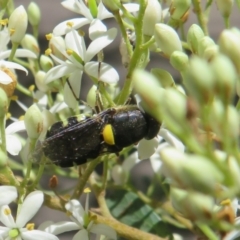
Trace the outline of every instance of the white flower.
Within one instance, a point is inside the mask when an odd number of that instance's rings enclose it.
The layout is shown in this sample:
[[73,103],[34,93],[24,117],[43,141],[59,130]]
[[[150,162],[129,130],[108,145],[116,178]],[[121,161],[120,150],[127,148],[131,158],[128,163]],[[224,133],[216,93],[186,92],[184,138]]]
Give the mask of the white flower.
[[8,205],[4,205],[0,207],[0,221],[6,226],[0,226],[0,239],[17,240],[30,240],[28,239],[35,240],[43,239],[48,240],[57,240],[58,238],[52,234],[42,231],[38,230],[34,230],[34,224],[30,223],[26,224],[37,212],[40,208],[42,204],[44,199],[42,191],[34,191],[27,196],[20,207],[22,207],[16,212],[18,212],[17,216],[15,220],[11,214],[11,210]]
[[[17,132],[23,131],[26,130],[24,123],[24,121],[16,121],[11,124],[5,129],[6,139],[6,143],[7,151],[12,155],[18,155],[22,148],[22,145],[20,139],[14,134]],[[1,142],[1,138],[0,140]]]
[[[15,69],[25,71],[26,75],[28,73],[27,69],[22,66],[19,64],[12,62],[4,60],[5,59],[9,57],[11,53],[11,50],[7,50],[7,46],[10,40],[10,37],[6,27],[1,31],[0,32],[0,83],[4,84],[8,84],[12,82],[12,78],[7,75],[2,69],[6,68],[11,69]],[[36,55],[32,52],[28,50],[24,49],[17,49],[15,55],[15,57],[19,57],[36,58]]]
[[[89,9],[85,4],[83,0],[67,0],[62,2],[62,5],[69,10],[82,15],[85,17],[83,18],[77,18],[68,20],[61,23],[56,26],[53,31],[54,35],[63,35],[67,33],[72,29],[70,28],[78,29],[83,26],[87,24],[90,24],[89,31],[89,36],[91,40],[95,39],[97,37],[107,30],[106,26],[102,23],[102,20],[113,17],[112,13],[111,13],[106,9],[102,3],[102,1],[100,1],[98,6],[97,9],[97,15],[96,17],[92,16],[92,15]],[[133,12],[138,11],[138,4],[123,4],[126,9]]]
[[[65,36],[65,40],[66,50],[56,44],[59,50],[67,60],[64,61],[51,54],[51,56],[55,62],[59,64],[48,71],[45,78],[46,83],[48,83],[64,76],[69,76],[69,82],[76,96],[78,97],[80,92],[81,81],[82,73],[85,72],[94,79],[98,79],[98,62],[90,61],[95,55],[112,42],[115,38],[117,33],[116,29],[112,28],[93,41],[91,43],[87,49],[86,48],[84,38],[77,33],[74,29]],[[119,79],[117,71],[108,64],[104,63],[101,63],[100,76],[100,80],[106,83],[116,83]],[[75,108],[78,104],[78,103],[72,93],[72,91],[67,83],[66,83],[64,87],[64,100],[70,107]]]
[[[65,206],[66,209],[70,217],[73,222],[61,222],[47,226],[49,222],[44,223],[39,227],[47,232],[49,232],[56,235],[64,232],[76,230],[80,230],[74,235],[73,240],[83,239],[85,240],[89,240],[90,238],[89,237],[90,233],[96,234],[98,236],[104,235],[108,237],[110,239],[117,239],[117,237],[116,233],[113,229],[108,226],[104,224],[95,224],[89,217],[89,194],[87,194],[85,206],[85,211],[83,208],[80,202],[74,199],[69,201]],[[85,192],[89,192],[88,188],[87,190],[86,188]]]
[[6,205],[10,203],[17,198],[17,191],[16,187],[12,186],[0,186],[0,208],[2,205]]

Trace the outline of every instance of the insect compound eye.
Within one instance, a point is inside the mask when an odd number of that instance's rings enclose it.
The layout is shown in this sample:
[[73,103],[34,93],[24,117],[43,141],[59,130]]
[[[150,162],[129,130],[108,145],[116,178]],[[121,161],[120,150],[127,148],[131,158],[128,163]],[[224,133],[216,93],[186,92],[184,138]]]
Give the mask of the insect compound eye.
[[103,135],[104,142],[110,145],[115,145],[115,142],[113,129],[111,124],[106,124],[103,129],[102,135]]

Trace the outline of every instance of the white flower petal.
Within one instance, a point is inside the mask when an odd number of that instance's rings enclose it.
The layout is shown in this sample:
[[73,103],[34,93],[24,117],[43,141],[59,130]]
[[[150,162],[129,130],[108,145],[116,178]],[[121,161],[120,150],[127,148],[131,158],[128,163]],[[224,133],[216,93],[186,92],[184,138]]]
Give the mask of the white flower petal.
[[[75,71],[70,75],[68,81],[69,79],[69,84],[66,82],[64,86],[64,100],[66,104],[70,107],[74,109],[79,105],[79,102],[75,97],[79,98],[81,85],[82,73],[81,71]],[[73,91],[75,94],[75,96],[74,97]],[[69,86],[70,83],[71,89]]]
[[[100,74],[100,81],[111,84],[119,81],[119,76],[117,71],[110,65],[105,63],[101,63]],[[93,78],[98,79],[98,69],[99,63],[97,62],[89,62],[85,64],[84,69],[86,73],[90,76],[95,77]]]
[[50,82],[60,78],[69,74],[73,72],[77,68],[73,65],[67,64],[63,65],[60,65],[53,68],[48,71],[45,77],[45,81],[46,83],[50,83]]
[[51,233],[55,235],[57,235],[65,232],[77,230],[79,229],[79,226],[74,222],[73,222],[64,221],[60,222],[52,224],[45,228],[43,230],[49,233]]
[[83,220],[85,212],[80,202],[74,199],[71,200],[67,203],[65,205],[66,210],[70,212],[71,212],[74,217],[78,222],[81,226],[83,226],[84,220]]
[[161,128],[159,132],[159,135],[165,139],[169,144],[182,152],[184,152],[185,147],[182,143],[182,142],[177,139],[171,132],[164,128]]
[[27,69],[22,66],[19,64],[13,62],[2,60],[0,62],[0,67],[4,68],[15,69],[24,71],[26,74],[27,76],[28,72]]
[[35,58],[33,59],[37,58],[36,54],[33,52],[29,50],[25,49],[17,49],[15,55],[13,56],[18,57],[22,57],[31,58]]
[[17,189],[13,186],[0,186],[0,206],[3,205],[7,205],[17,198]]
[[11,77],[3,71],[0,70],[0,83],[8,85],[6,84],[8,84],[12,82],[13,81]]
[[[83,26],[91,22],[86,18],[76,18],[74,19],[67,20],[57,25],[53,30],[53,34],[56,36],[64,35],[73,29],[78,29]],[[69,22],[73,24],[72,28],[71,26],[70,28],[68,25]]]
[[94,56],[104,48],[110,44],[111,43],[112,43],[115,38],[117,34],[117,29],[115,28],[111,28],[113,29],[110,29],[106,32],[100,37],[99,37],[93,41],[92,41],[87,50],[87,52],[85,62],[89,62]]
[[8,233],[10,229],[7,227],[0,226],[0,239],[5,239],[8,234]]
[[107,31],[107,27],[98,19],[94,19],[91,23],[89,29],[89,36],[91,40],[93,40],[99,37],[105,32]]
[[117,164],[113,166],[111,171],[111,175],[115,183],[115,184],[119,185],[123,185],[126,181],[127,180],[123,171],[123,170],[122,166],[121,166]]
[[82,239],[85,240],[89,240],[88,233],[86,229],[81,229],[83,230],[78,231],[74,236],[72,240],[78,240]]
[[103,4],[101,0],[98,6],[98,12],[97,19],[100,19],[101,20],[114,17],[113,14],[108,11]]
[[84,0],[79,0],[81,1],[76,1],[76,5],[77,3],[79,13],[84,16],[89,20],[90,23],[93,19],[92,15],[89,9],[83,1]]
[[122,167],[124,171],[124,172],[128,172],[129,173],[132,168],[139,162],[141,161],[138,158],[138,154],[136,150],[135,152],[134,152],[129,156],[125,159],[122,165]]
[[[1,221],[5,226],[9,228],[13,228],[17,226],[16,225],[13,217],[11,214],[11,210],[8,206],[9,205],[4,205],[0,207],[0,217]],[[6,214],[6,212],[10,213],[10,214]]]
[[51,107],[49,111],[54,114],[55,113],[60,112],[62,110],[69,107],[68,106],[65,102],[59,102],[57,103],[56,103]]
[[123,4],[123,5],[128,12],[138,12],[139,10],[139,4],[133,3],[125,3],[127,4]]
[[158,146],[159,141],[156,137],[150,140],[143,139],[139,142],[138,147],[138,156],[140,160],[141,158],[141,160],[149,158],[156,150]]
[[18,155],[22,148],[22,146],[21,142],[17,136],[11,135],[6,135],[6,140],[7,150],[10,154],[14,156]]
[[59,240],[57,239],[59,238],[54,235],[43,231],[37,230],[30,230],[32,231],[27,231],[21,232],[21,237],[25,240],[44,240],[42,239],[47,240]]
[[111,239],[117,239],[117,235],[115,230],[108,226],[104,224],[100,224],[100,223],[98,224],[93,224],[91,227],[90,232],[93,233],[97,234],[98,235],[104,235]]
[[33,192],[32,192],[25,198],[21,207],[20,211],[18,211],[18,214],[16,219],[16,223],[18,227],[23,227],[38,211],[42,205],[44,198],[44,196],[42,192],[40,191],[35,191]]
[[25,126],[24,121],[16,121],[18,122],[14,122],[9,125],[6,129],[6,131],[5,129],[7,135],[12,134],[17,132],[22,131],[26,129]]
[[77,5],[75,0],[66,0],[61,2],[62,6],[69,10],[74,12],[76,13],[80,13],[79,10],[78,5]]
[[84,61],[86,54],[86,48],[84,38],[77,33],[78,32],[74,30],[66,34],[65,41],[65,42],[67,49],[71,49],[77,53],[81,58]]

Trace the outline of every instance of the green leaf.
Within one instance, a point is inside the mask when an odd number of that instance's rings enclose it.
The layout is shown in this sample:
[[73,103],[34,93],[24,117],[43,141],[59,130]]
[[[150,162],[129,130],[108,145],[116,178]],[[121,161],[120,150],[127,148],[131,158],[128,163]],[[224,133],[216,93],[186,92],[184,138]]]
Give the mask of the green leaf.
[[113,190],[108,193],[107,200],[107,204],[113,216],[120,221],[126,224],[139,229],[143,231],[157,235],[163,237],[169,236],[171,234],[168,224],[162,221],[161,217],[155,212],[153,208],[143,202],[135,193],[126,191],[122,189],[118,189],[118,191]]

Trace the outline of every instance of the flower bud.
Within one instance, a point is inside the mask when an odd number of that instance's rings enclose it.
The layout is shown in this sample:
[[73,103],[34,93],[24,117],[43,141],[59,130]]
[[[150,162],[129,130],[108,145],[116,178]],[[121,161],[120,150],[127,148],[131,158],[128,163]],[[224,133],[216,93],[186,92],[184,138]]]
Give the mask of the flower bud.
[[10,34],[10,38],[12,42],[16,43],[20,43],[24,36],[26,32],[28,20],[27,14],[24,7],[21,5],[13,11],[9,19],[8,28]]
[[167,25],[162,23],[159,23],[155,25],[155,30],[154,34],[156,42],[158,46],[163,52],[167,57],[170,57],[173,52],[176,51],[182,51],[182,47],[181,42],[178,35],[175,30],[171,27]]
[[6,84],[2,83],[1,81],[0,86],[4,91],[5,91],[8,97],[11,97],[14,93],[14,91],[16,87],[17,83],[17,79],[15,74],[7,68],[3,68],[2,70],[1,68],[1,71],[8,75],[9,79],[10,77],[11,82]]
[[202,37],[198,44],[198,55],[202,57],[204,53],[205,50],[210,47],[215,46],[215,44],[213,40],[209,37],[208,36],[204,36],[203,39]]
[[41,133],[43,129],[43,119],[42,114],[36,104],[33,104],[26,112],[24,119],[24,121],[27,133],[30,139],[37,139]]
[[192,24],[188,31],[187,36],[187,41],[190,48],[192,52],[192,53],[196,54],[198,50],[199,41],[204,37],[204,33],[200,27],[196,24]]
[[90,107],[95,108],[96,106],[96,96],[97,86],[95,85],[93,85],[90,89],[87,95],[87,103]]
[[148,1],[143,18],[143,33],[144,35],[153,36],[154,32],[154,28],[155,24],[161,21],[162,14],[162,10],[161,5],[158,0],[150,0],[152,1]]
[[120,0],[102,0],[103,3],[106,8],[111,12],[113,12],[119,10],[120,6],[121,5]]
[[172,19],[179,22],[179,21],[184,22],[187,20],[188,12],[190,8],[191,4],[191,0],[172,0],[171,5],[169,11]]
[[185,71],[189,65],[189,62],[188,55],[180,51],[174,51],[171,56],[170,58],[170,62],[173,67],[180,72]]
[[40,58],[40,65],[43,70],[43,71],[47,72],[54,66],[53,62],[51,58],[45,55],[41,55]]
[[239,62],[240,56],[240,43],[239,45],[240,39],[240,35],[233,30],[234,29],[228,30],[230,29],[226,29],[224,30],[223,30],[219,38],[218,43],[220,48],[220,52],[221,52],[228,56],[233,62],[236,68],[238,73],[240,73],[240,60]]
[[173,78],[170,73],[165,70],[157,68],[153,68],[152,70],[151,68],[151,73],[155,76],[160,83],[163,88],[166,88],[175,86],[175,82],[174,82]]
[[207,60],[208,62],[213,61],[211,60],[219,54],[219,47],[217,45],[213,45],[208,47],[204,50],[202,57],[203,55],[203,58]]
[[25,34],[25,35],[22,40],[21,43],[22,47],[31,51],[35,53],[38,58],[39,54],[40,51],[38,43],[36,39],[33,35],[29,34]]
[[176,188],[171,187],[170,192],[170,200],[174,208],[184,215],[184,217],[188,218],[194,221],[195,220],[208,220],[212,214],[213,212],[214,205],[214,201],[213,197],[208,196],[204,194],[193,191],[187,191]]
[[40,91],[45,92],[47,92],[49,89],[48,85],[45,83],[45,79],[46,73],[43,71],[38,71],[35,76],[35,81],[36,85]]
[[185,154],[179,151],[174,148],[169,147],[162,150],[160,153],[161,158],[163,162],[163,172],[166,177],[170,178],[174,185],[180,188],[186,189],[190,189],[198,191],[204,193],[209,194],[209,193],[213,196],[218,193],[218,185],[222,183],[224,179],[224,175],[214,164],[211,160],[203,156],[196,155],[192,154]]
[[209,65],[205,60],[195,56],[191,58],[189,63],[189,67],[186,73],[185,84],[185,85],[188,90],[190,95],[196,99],[199,103],[208,103],[213,97],[213,91],[215,83],[215,79],[214,76],[213,71]]
[[217,6],[219,10],[224,18],[228,18],[230,16],[232,9],[234,1],[232,0],[216,0]]
[[41,19],[41,15],[39,7],[35,2],[31,2],[28,7],[27,11],[30,24],[33,26],[38,26],[39,24]]
[[0,118],[4,118],[6,113],[8,112],[8,98],[4,90],[0,87]]
[[143,70],[138,69],[134,71],[132,75],[134,91],[140,96],[142,101],[141,102],[143,108],[154,117],[160,122],[161,122],[161,113],[159,107],[161,104],[161,97],[163,96],[163,92],[165,91],[161,86],[157,79],[151,74]]
[[215,91],[222,100],[223,102],[228,103],[232,101],[235,94],[235,89],[237,77],[237,74],[233,64],[230,60],[229,58],[224,55],[219,54],[219,55],[214,58],[211,62],[210,65],[212,69],[216,79]]

